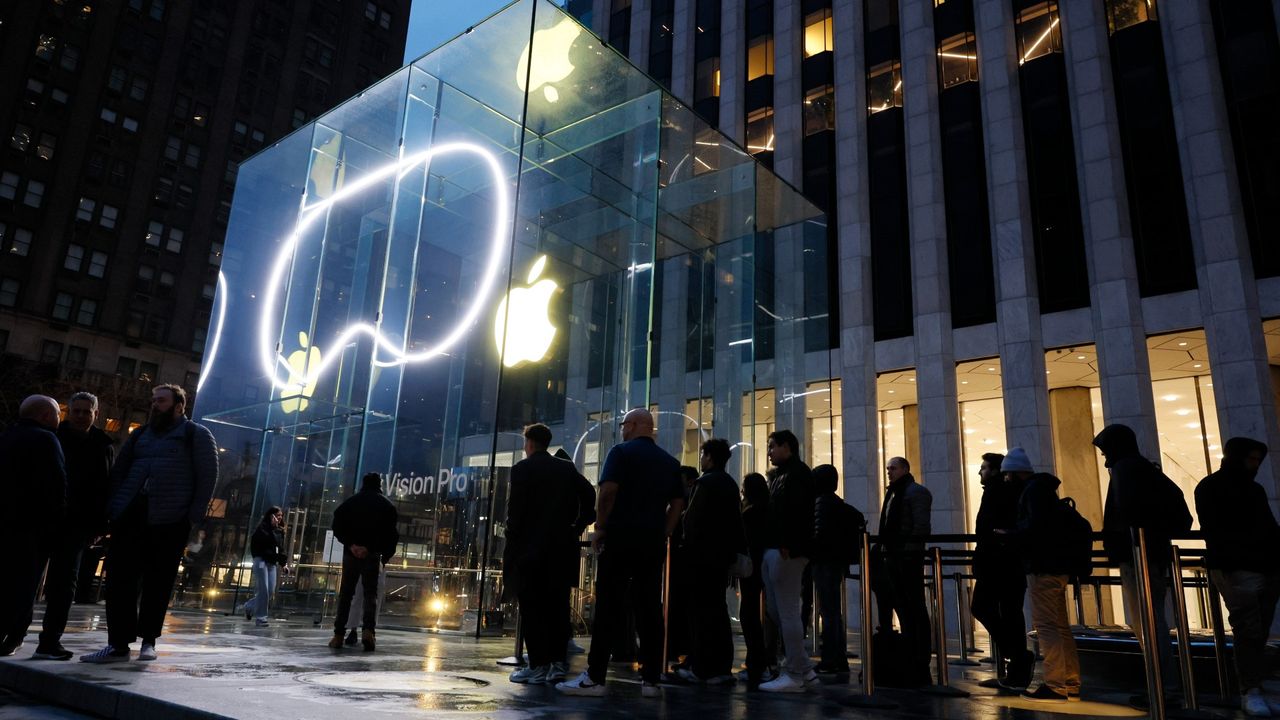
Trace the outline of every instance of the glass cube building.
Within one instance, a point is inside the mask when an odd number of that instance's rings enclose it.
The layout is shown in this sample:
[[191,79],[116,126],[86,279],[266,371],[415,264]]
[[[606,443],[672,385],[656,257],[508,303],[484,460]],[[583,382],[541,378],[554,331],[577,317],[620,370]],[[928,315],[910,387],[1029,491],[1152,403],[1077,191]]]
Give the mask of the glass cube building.
[[[278,602],[287,611],[332,617],[341,553],[330,532],[332,513],[369,471],[383,474],[385,491],[399,508],[401,547],[391,562],[382,623],[480,631],[503,625],[502,533],[509,468],[522,457],[524,425],[539,421],[553,428],[554,443],[590,480],[619,434],[618,419],[631,407],[648,407],[657,415],[659,445],[692,466],[702,440],[722,436],[735,447],[730,470],[736,477],[765,469],[764,437],[778,427],[795,431],[810,462],[838,458],[839,386],[832,379],[828,227],[822,212],[547,0],[521,0],[309,124],[241,165],[195,410],[218,438],[222,476],[212,504],[204,562],[187,570],[182,601],[221,611],[237,607],[250,592],[248,538],[267,507],[280,505],[286,512],[286,545],[298,571],[283,581]],[[582,592],[575,608],[589,618],[589,594]],[[592,567],[584,553],[582,584],[589,589]]]

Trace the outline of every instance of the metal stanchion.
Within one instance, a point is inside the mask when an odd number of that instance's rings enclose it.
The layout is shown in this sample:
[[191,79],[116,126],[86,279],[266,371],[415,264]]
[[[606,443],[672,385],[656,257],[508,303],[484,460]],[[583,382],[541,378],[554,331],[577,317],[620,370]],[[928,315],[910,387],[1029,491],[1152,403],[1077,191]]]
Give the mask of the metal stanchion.
[[971,694],[966,691],[950,687],[947,667],[945,600],[943,586],[941,548],[934,546],[931,550],[933,589],[933,597],[936,610],[934,619],[935,653],[935,664],[937,675],[937,684],[922,690],[933,694],[957,697],[967,697]]
[[858,658],[858,653],[854,651],[847,651],[847,633],[850,626],[850,616],[848,612],[848,607],[847,583],[848,579],[847,577],[841,581],[841,608],[842,616],[845,620],[846,648],[846,657]]
[[962,573],[956,572],[951,575],[955,585],[956,594],[957,621],[959,637],[960,658],[950,661],[950,665],[963,666],[976,666],[980,664],[968,658],[969,644],[966,631],[966,619],[964,599],[964,593]]
[[1225,631],[1219,596],[1211,578],[1207,577],[1207,591],[1210,616],[1213,630],[1214,656],[1219,692],[1219,698],[1222,703],[1234,707],[1238,704],[1232,694],[1226,662],[1225,642]]
[[972,612],[973,587],[969,582],[964,582],[963,588],[967,611],[966,616],[966,624],[968,629],[969,645],[967,649],[968,653],[977,653],[981,651],[976,642],[976,630],[975,619]]
[[523,650],[524,641],[522,627],[522,613],[517,611],[514,655],[500,659],[495,662],[499,665],[508,666],[523,666],[526,664]]
[[1091,583],[1093,588],[1096,619],[1097,625],[1103,625],[1104,611],[1104,605],[1102,597],[1102,584],[1101,580],[1095,577]]
[[663,573],[662,598],[662,646],[660,670],[660,675],[666,675],[668,666],[669,612],[672,546],[670,536],[666,541],[666,550]]
[[820,633],[821,629],[820,616],[822,608],[816,582],[812,580],[810,584],[811,600],[811,626],[810,630],[812,649],[812,653],[817,656],[820,652]]
[[1076,611],[1077,623],[1082,626],[1086,624],[1085,620],[1082,585],[1078,576],[1072,576],[1071,581],[1073,592],[1074,606]]
[[1182,574],[1182,567],[1178,545],[1172,545],[1171,574],[1174,603],[1177,624],[1179,660],[1182,682],[1185,708],[1191,710],[1199,710],[1190,648],[1189,625]]
[[859,633],[862,693],[841,701],[842,704],[853,707],[888,709],[896,708],[897,704],[875,697],[875,690],[873,672],[873,643],[872,638],[873,628],[870,545],[869,535],[864,530],[862,534],[861,553],[860,594],[861,598],[860,618],[861,624]]
[[1146,671],[1146,680],[1150,717],[1154,720],[1164,720],[1166,713],[1163,680],[1161,672],[1160,656],[1156,643],[1167,642],[1169,638],[1158,638],[1156,621],[1150,579],[1150,570],[1145,529],[1136,528],[1137,539],[1134,566],[1137,574],[1139,597],[1138,605],[1141,625],[1145,641],[1142,645]]

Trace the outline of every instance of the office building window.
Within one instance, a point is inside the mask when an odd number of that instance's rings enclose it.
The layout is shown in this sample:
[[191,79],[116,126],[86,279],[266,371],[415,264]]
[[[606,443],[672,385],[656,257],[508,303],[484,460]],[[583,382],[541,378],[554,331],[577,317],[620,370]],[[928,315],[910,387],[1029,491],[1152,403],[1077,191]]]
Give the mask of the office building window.
[[946,89],[967,82],[976,82],[978,78],[978,62],[975,35],[971,32],[964,32],[950,37],[940,43],[938,50],[939,78],[941,89]]
[[868,114],[873,114],[896,107],[902,107],[902,89],[901,66],[896,60],[879,64],[870,70],[867,80]]
[[1154,21],[1158,19],[1155,0],[1106,0],[1106,7],[1107,19],[1109,32],[1113,33],[1146,22]]
[[60,292],[56,294],[52,311],[52,317],[58,320],[68,321],[71,315],[74,299],[70,293]]
[[81,270],[85,254],[85,248],[77,244],[70,244],[65,255],[63,268],[77,272]]
[[1019,53],[1019,61],[1020,65],[1036,58],[1055,53],[1062,53],[1062,41],[1057,4],[1054,0],[1050,0],[1025,9],[1018,14],[1015,27]]
[[45,184],[41,182],[30,179],[27,183],[26,192],[24,196],[23,203],[28,206],[34,208],[40,208],[42,204],[45,190]]
[[96,301],[89,299],[81,299],[78,308],[76,322],[81,325],[92,326],[96,317],[96,313],[97,305]]
[[67,348],[65,364],[70,368],[83,369],[86,365],[88,349],[84,347],[72,345]]
[[765,152],[773,152],[774,146],[773,110],[770,106],[750,112],[746,119],[746,143],[748,151],[754,154]]
[[20,123],[15,125],[14,131],[11,135],[10,146],[15,149],[24,152],[29,149],[33,133],[29,126]]
[[0,173],[0,198],[10,199],[11,200],[16,198],[20,178],[16,173],[10,172]]
[[41,363],[54,364],[61,362],[64,345],[58,342],[47,340],[43,343],[41,355]]
[[91,254],[87,272],[91,277],[104,278],[108,260],[108,255],[104,252],[96,251]]
[[85,197],[81,197],[78,202],[76,214],[76,221],[91,222],[96,209],[96,201]]
[[0,279],[0,306],[7,307],[12,307],[16,306],[20,285],[19,281],[11,278]]
[[810,57],[825,52],[834,51],[832,10],[827,8],[810,14],[804,19],[803,49],[805,57]]
[[764,76],[772,76],[774,72],[774,45],[772,35],[764,35],[749,40],[747,52],[747,80],[751,81]]
[[115,229],[119,214],[119,209],[113,206],[104,204],[99,217],[99,225],[106,229]]
[[806,136],[829,130],[834,130],[835,106],[834,85],[824,85],[807,91],[804,102],[804,132]]
[[695,69],[695,84],[694,92],[695,101],[713,97],[720,97],[720,57],[712,57],[698,62]]

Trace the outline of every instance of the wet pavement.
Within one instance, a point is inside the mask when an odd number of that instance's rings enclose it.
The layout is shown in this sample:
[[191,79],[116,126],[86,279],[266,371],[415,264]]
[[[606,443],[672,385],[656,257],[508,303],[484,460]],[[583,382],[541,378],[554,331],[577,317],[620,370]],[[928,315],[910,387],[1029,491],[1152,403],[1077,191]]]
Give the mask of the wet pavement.
[[[513,640],[379,629],[377,651],[368,654],[357,647],[334,652],[325,646],[332,630],[314,625],[310,618],[273,620],[270,628],[258,628],[240,617],[172,611],[157,646],[158,660],[105,665],[33,660],[34,634],[15,657],[0,660],[0,686],[105,717],[163,717],[304,718],[405,718],[409,717],[580,718],[784,718],[791,720],[837,717],[949,718],[1046,718],[1053,714],[1102,717],[1142,716],[1124,704],[1130,688],[1105,687],[1105,679],[1086,677],[1085,702],[1046,706],[998,695],[977,683],[991,676],[990,665],[951,668],[951,684],[972,693],[968,698],[941,697],[921,692],[885,690],[876,694],[899,705],[893,710],[853,709],[842,703],[859,694],[855,659],[851,678],[823,679],[823,685],[804,694],[779,696],[747,691],[743,684],[723,689],[670,684],[659,699],[641,698],[637,672],[628,664],[613,665],[606,698],[566,698],[549,687],[513,685],[496,661],[511,654]],[[105,645],[103,608],[77,605],[63,644],[78,655]],[[585,655],[571,656],[572,672],[585,668]],[[1219,718],[1240,717],[1236,712],[1214,709]]]

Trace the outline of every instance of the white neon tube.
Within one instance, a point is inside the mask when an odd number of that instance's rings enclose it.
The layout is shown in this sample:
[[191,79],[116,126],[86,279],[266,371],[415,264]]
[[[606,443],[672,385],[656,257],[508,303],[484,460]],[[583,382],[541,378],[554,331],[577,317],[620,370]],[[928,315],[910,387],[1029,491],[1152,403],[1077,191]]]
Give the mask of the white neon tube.
[[435,345],[417,353],[406,353],[380,333],[375,325],[363,322],[350,325],[327,345],[333,348],[343,348],[357,335],[366,334],[375,341],[377,347],[393,357],[392,361],[376,361],[380,366],[394,366],[422,362],[444,353],[464,336],[476,321],[499,276],[505,257],[510,213],[508,192],[502,167],[495,156],[483,147],[472,143],[454,142],[439,145],[386,165],[345,186],[331,197],[311,205],[304,205],[294,230],[277,255],[266,285],[258,337],[262,367],[272,384],[278,389],[298,391],[312,384],[341,356],[341,352],[328,353],[315,367],[309,367],[302,378],[294,371],[281,379],[278,373],[279,365],[289,369],[286,359],[276,348],[272,338],[280,328],[272,321],[281,282],[303,234],[329,208],[394,174],[400,179],[419,165],[425,166],[436,156],[462,152],[474,154],[485,162],[492,175],[496,197],[489,258],[480,284],[466,313],[449,333]]
[[199,391],[206,379],[213,369],[220,343],[221,336],[224,325],[227,305],[227,284],[225,276],[220,269],[217,276],[216,294],[218,302],[217,320],[211,345],[208,345],[207,357],[203,365],[197,384],[197,392]]

